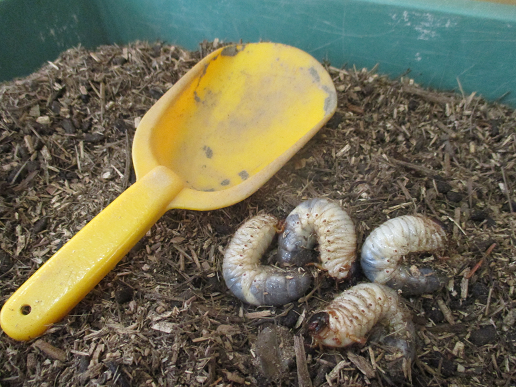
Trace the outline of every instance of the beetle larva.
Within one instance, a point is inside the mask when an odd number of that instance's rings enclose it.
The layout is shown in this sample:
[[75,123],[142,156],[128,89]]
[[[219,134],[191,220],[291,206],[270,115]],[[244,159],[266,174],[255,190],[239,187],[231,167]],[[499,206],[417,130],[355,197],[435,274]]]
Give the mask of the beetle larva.
[[270,215],[257,215],[246,222],[237,230],[226,250],[223,263],[223,276],[229,289],[238,299],[253,305],[282,305],[298,299],[307,291],[311,283],[311,276],[301,268],[290,269],[284,269],[272,266],[261,265],[260,260],[272,241],[278,229],[278,220]]
[[287,217],[284,231],[279,238],[278,261],[283,265],[303,266],[310,258],[309,250],[314,248],[315,244],[319,245],[320,260],[324,269],[328,271],[329,275],[340,280],[346,278],[356,257],[356,234],[353,222],[347,213],[335,202],[320,198],[315,198],[301,203]]
[[424,268],[408,267],[400,264],[401,258],[410,253],[436,251],[443,248],[446,240],[446,233],[440,224],[430,218],[422,216],[401,216],[387,221],[372,231],[362,246],[361,257],[361,266],[368,279],[374,282],[387,285],[394,289],[402,290],[403,294],[410,295],[429,293],[436,291],[444,284],[444,279],[439,277],[432,269]]
[[367,334],[377,324],[385,325],[390,334],[382,341],[389,346],[394,347],[402,353],[404,360],[402,367],[405,375],[410,375],[410,366],[415,356],[415,331],[410,311],[404,305],[396,292],[386,286],[372,283],[364,283],[355,286],[345,291],[338,296],[324,309],[316,313],[308,320],[307,327],[308,332],[312,337],[316,344],[332,347],[343,347],[356,343],[365,343]]

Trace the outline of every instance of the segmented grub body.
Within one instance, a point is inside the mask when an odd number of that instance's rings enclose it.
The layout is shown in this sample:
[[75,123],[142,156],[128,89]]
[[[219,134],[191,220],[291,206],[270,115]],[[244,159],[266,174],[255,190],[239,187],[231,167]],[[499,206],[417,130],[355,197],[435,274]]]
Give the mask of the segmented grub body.
[[283,305],[289,302],[296,300],[306,293],[311,283],[311,276],[300,268],[287,269],[271,266],[261,265],[260,260],[272,241],[278,229],[278,220],[272,215],[257,215],[246,222],[237,230],[226,250],[223,263],[223,276],[228,287],[233,294],[241,300],[253,305]]
[[383,285],[370,283],[364,283],[355,286],[345,291],[338,296],[324,309],[316,313],[309,319],[307,327],[309,333],[316,343],[331,347],[344,347],[356,343],[366,343],[366,336],[375,325],[380,323],[386,326],[389,332],[389,345],[396,347],[401,351],[406,359],[412,361],[415,355],[415,332],[410,311],[404,306],[396,292],[388,287]]
[[361,252],[361,266],[368,279],[374,282],[387,285],[392,288],[402,290],[404,295],[414,295],[434,292],[444,285],[445,279],[440,277],[436,272],[429,268],[423,268],[409,267],[401,264],[402,257],[410,253],[437,251],[444,248],[446,237],[446,233],[440,224],[430,218],[422,216],[401,216],[387,221],[372,231],[363,244]]
[[329,275],[338,279],[346,278],[356,257],[356,234],[353,222],[347,213],[336,203],[327,199],[315,198],[301,203],[287,216],[284,233],[279,237],[278,261],[284,265],[290,265],[301,266],[307,263],[311,257],[310,251],[317,243],[319,246],[320,259],[323,268],[328,271]]

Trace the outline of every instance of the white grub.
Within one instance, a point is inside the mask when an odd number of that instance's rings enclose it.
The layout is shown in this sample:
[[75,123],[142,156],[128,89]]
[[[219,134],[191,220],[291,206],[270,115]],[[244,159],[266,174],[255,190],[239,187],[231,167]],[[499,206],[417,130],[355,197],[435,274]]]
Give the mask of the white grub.
[[347,213],[335,202],[321,198],[315,198],[301,203],[287,216],[284,233],[279,237],[278,261],[283,265],[304,266],[311,258],[311,250],[318,243],[322,268],[326,270],[330,276],[340,280],[346,278],[356,258],[356,234],[353,222]]
[[392,347],[401,352],[404,360],[402,367],[406,376],[410,376],[410,366],[415,356],[415,331],[410,311],[405,307],[397,293],[393,290],[386,286],[372,283],[364,283],[355,286],[345,291],[338,296],[325,308],[315,313],[309,320],[306,328],[316,344],[331,347],[345,347],[355,343],[365,344],[367,335],[375,325],[380,324],[385,326],[389,334],[381,339],[385,344]]
[[387,221],[372,231],[363,244],[361,252],[361,265],[365,274],[370,281],[387,285],[394,289],[400,290],[406,295],[414,295],[434,292],[443,286],[445,279],[440,277],[431,268],[424,268],[408,267],[400,264],[402,257],[410,253],[433,252],[444,248],[446,240],[446,233],[442,226],[429,217],[419,216],[401,216]]
[[311,284],[311,276],[302,269],[298,268],[286,270],[278,267],[262,265],[260,263],[261,258],[271,243],[278,230],[279,222],[274,216],[264,214],[255,216],[243,224],[236,232],[226,250],[223,263],[223,276],[230,291],[239,299],[253,305],[283,305],[298,299],[305,294]]

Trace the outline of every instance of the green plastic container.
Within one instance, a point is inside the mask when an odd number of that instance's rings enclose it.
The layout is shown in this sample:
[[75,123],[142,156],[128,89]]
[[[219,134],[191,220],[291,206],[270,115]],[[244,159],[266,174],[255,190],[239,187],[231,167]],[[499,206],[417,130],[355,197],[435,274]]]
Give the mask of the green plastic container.
[[89,0],[0,0],[0,81],[30,74],[47,61],[55,59],[61,51],[79,44],[92,49],[103,44],[122,44],[136,40],[163,41],[195,50],[201,41],[217,38],[223,41],[252,41],[267,40],[291,45],[301,48],[321,60],[328,60],[334,66],[372,67],[379,63],[379,72],[395,77],[410,71],[409,76],[421,84],[441,90],[459,90],[459,81],[465,93],[476,92],[488,99],[516,106],[516,5],[467,0],[251,0]]

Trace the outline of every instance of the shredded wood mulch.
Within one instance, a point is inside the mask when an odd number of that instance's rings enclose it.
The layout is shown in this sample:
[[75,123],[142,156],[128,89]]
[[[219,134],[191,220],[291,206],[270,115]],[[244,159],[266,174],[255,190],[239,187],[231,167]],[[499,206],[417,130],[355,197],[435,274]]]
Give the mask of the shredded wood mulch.
[[[371,70],[338,69],[326,64],[338,91],[338,111],[325,127],[255,195],[229,208],[206,212],[175,210],[168,212],[116,267],[68,316],[37,340],[21,344],[0,333],[0,385],[5,386],[237,386],[241,385],[324,386],[386,386],[392,384],[422,386],[516,386],[516,295],[514,290],[516,265],[516,113],[508,107],[487,102],[478,96],[437,92],[421,88],[405,76],[392,80]],[[219,42],[201,44],[199,52],[189,52],[173,45],[137,43],[122,47],[105,45],[94,52],[81,48],[72,48],[31,76],[0,85],[0,302],[4,301],[61,246],[134,181],[131,159],[131,142],[138,122],[159,97]],[[311,347],[303,325],[313,312],[351,284],[347,282],[337,284],[320,271],[310,294],[299,302],[280,307],[252,307],[241,303],[229,293],[221,277],[222,253],[239,224],[261,210],[283,218],[304,199],[324,196],[341,202],[357,224],[359,247],[372,229],[392,217],[408,214],[425,214],[441,220],[449,229],[450,243],[445,256],[423,256],[421,264],[438,266],[452,277],[446,287],[435,294],[406,299],[417,328],[417,359],[412,368],[412,382],[391,372],[392,356],[374,341],[340,350]],[[353,282],[366,281],[359,272]]]

